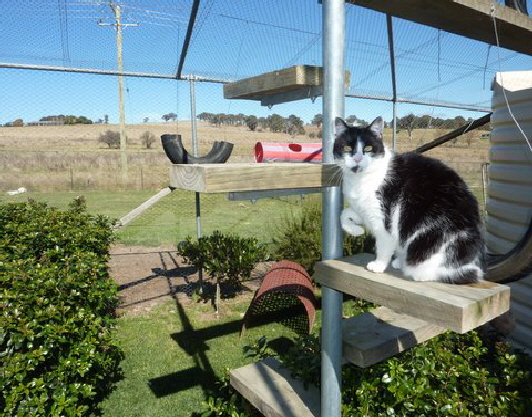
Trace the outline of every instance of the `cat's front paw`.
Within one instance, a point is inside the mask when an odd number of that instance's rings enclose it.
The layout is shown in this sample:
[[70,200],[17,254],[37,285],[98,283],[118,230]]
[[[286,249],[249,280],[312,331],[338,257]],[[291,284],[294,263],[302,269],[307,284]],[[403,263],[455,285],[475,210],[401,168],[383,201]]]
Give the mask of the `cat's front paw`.
[[353,236],[360,236],[364,234],[364,228],[351,222],[347,223],[342,223],[342,229],[347,233]]
[[375,273],[383,273],[387,266],[387,264],[383,262],[375,260],[376,261],[372,261],[367,264],[366,267],[369,271],[371,271]]
[[391,264],[392,268],[397,269],[402,269],[403,267],[403,265],[401,261],[397,258],[395,258],[392,262]]

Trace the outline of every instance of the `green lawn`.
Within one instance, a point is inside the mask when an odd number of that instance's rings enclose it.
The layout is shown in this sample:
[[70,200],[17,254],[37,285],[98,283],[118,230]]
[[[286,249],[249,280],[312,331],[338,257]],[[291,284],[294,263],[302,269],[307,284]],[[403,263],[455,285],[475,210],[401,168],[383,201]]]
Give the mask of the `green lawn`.
[[[262,242],[269,242],[276,229],[276,225],[287,215],[300,209],[302,199],[298,196],[264,199],[254,203],[247,201],[229,201],[226,194],[213,194],[209,195],[201,195],[201,227],[204,235],[220,230],[225,233],[235,233],[245,237],[256,237]],[[188,236],[195,237],[197,233],[196,222],[195,193],[182,190],[176,190],[147,210],[140,216],[117,233],[118,243],[146,246],[157,246],[163,244],[174,244]],[[125,215],[155,194],[157,190],[129,191],[102,191],[27,193],[14,196],[1,195],[0,202],[19,202],[26,201],[30,198],[63,209],[78,195],[83,195],[86,199],[88,213],[101,214],[117,219]]]
[[86,191],[72,192],[68,191],[54,192],[33,192],[10,196],[4,194],[0,196],[0,203],[15,202],[25,202],[31,199],[48,203],[49,205],[63,209],[67,208],[69,203],[74,200],[77,196],[83,195],[86,200],[88,212],[92,214],[100,214],[108,216],[112,218],[120,218],[136,207],[141,203],[151,197],[155,192],[150,190],[134,191]]
[[[103,403],[103,417],[162,417],[172,416],[181,417],[190,416],[203,410],[202,402],[225,374],[227,369],[234,369],[256,360],[243,355],[243,347],[254,343],[264,335],[271,345],[283,350],[296,336],[295,332],[282,324],[272,323],[248,328],[240,341],[239,336],[242,316],[249,304],[250,295],[222,302],[222,317],[217,319],[212,316],[212,305],[193,302],[182,303],[171,301],[141,316],[119,318],[117,333],[125,352],[125,359],[122,364],[124,379],[118,383],[117,389]],[[346,301],[344,311],[351,313],[358,308],[354,302]],[[316,319],[315,330],[319,329],[321,320],[319,310]]]

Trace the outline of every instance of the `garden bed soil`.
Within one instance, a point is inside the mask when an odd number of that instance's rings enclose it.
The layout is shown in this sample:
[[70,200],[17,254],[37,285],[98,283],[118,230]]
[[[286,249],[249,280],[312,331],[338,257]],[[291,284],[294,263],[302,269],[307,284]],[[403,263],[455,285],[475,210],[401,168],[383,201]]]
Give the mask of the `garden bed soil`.
[[[187,303],[193,300],[194,290],[198,288],[199,273],[197,269],[186,264],[177,252],[177,247],[170,245],[166,246],[152,247],[113,245],[110,251],[110,259],[109,264],[111,277],[116,281],[119,286],[120,303],[119,314],[136,315],[150,311],[154,307],[172,299],[177,299],[181,303]],[[239,294],[247,297],[251,300],[255,290],[257,290],[264,275],[270,268],[271,262],[261,263],[253,270],[249,281],[243,282],[244,286],[241,292],[234,294],[227,288],[222,287],[222,294],[228,297]],[[205,289],[213,288],[213,283],[208,277],[204,275]]]

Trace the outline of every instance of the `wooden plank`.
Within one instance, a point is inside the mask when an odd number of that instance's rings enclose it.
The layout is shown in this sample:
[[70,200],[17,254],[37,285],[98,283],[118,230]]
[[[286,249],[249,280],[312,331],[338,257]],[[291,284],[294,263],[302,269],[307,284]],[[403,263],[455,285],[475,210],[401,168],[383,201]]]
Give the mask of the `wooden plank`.
[[343,354],[345,359],[361,367],[365,368],[395,355],[418,344],[430,339],[446,331],[444,327],[437,326],[407,315],[394,312],[386,307],[379,307],[376,309],[343,321]]
[[266,417],[316,417],[320,415],[320,393],[317,387],[311,386],[305,391],[302,381],[292,378],[288,369],[283,367],[276,359],[270,357],[234,370],[230,372],[230,384],[238,391],[255,407]]
[[374,255],[360,254],[341,259],[324,261],[316,263],[314,279],[323,285],[376,303],[388,307],[397,312],[404,313],[436,325],[447,328],[460,333],[464,333],[500,315],[509,309],[510,295],[510,287],[490,282],[483,282],[466,285],[458,285],[435,282],[419,282],[409,281],[403,278],[401,273],[390,268],[387,273],[376,274],[366,270],[365,266],[369,261],[374,259]]
[[171,187],[166,187],[153,196],[138,207],[129,212],[128,214],[121,218],[114,228],[119,229],[123,227],[129,223],[142,214],[142,212],[149,208],[156,203],[165,196],[171,193],[172,191]]
[[[229,99],[248,99],[261,100],[264,96],[301,90],[311,87],[321,86],[323,82],[323,71],[322,67],[309,65],[297,65],[292,67],[261,74],[261,75],[240,80],[223,86],[224,98]],[[350,84],[350,72],[345,70],[345,83],[347,89]]]
[[526,15],[510,8],[490,0],[441,0],[428,2],[424,0],[400,0],[396,1],[382,0],[347,0],[347,2],[418,23],[440,29],[493,45],[497,45],[492,14],[492,7],[499,37],[499,43],[501,47],[529,55],[532,55],[532,19]]
[[332,164],[274,163],[268,164],[259,164],[250,163],[246,164],[175,164],[170,167],[170,187],[185,189],[206,193],[220,193],[257,190],[266,190],[292,188],[304,188],[340,185],[340,179],[339,168]]

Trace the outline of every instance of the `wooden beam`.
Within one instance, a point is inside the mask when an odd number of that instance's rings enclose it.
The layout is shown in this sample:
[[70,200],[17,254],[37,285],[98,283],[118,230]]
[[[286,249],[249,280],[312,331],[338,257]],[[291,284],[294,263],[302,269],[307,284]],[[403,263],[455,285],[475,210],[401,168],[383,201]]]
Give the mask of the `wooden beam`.
[[206,193],[220,193],[259,190],[266,190],[292,188],[305,188],[340,185],[341,178],[338,167],[332,164],[278,163],[257,164],[249,163],[245,164],[175,164],[170,167],[170,187],[185,189]]
[[387,307],[399,313],[404,313],[436,325],[450,329],[459,333],[464,333],[479,326],[509,310],[510,290],[507,286],[485,281],[466,285],[447,284],[436,282],[415,282],[404,279],[399,271],[388,268],[387,273],[376,274],[366,270],[365,265],[376,256],[367,254],[360,254],[341,259],[318,262],[315,269],[314,279],[323,285]]
[[[302,65],[297,65],[291,67],[262,74],[257,76],[244,79],[223,86],[224,98],[229,99],[242,99],[261,100],[270,95],[299,91],[303,92],[308,90],[313,87],[321,86],[323,82],[323,70],[320,66]],[[350,72],[345,70],[345,83],[347,89],[350,84]]]
[[291,372],[278,361],[270,356],[262,360],[234,370],[230,372],[230,384],[238,391],[255,407],[266,417],[318,417],[320,413],[320,390],[314,386],[310,386],[306,389],[302,381],[291,376]]
[[136,208],[131,211],[126,215],[120,219],[114,227],[115,230],[121,229],[142,214],[146,210],[152,206],[156,203],[161,199],[172,192],[172,189],[169,187],[165,187],[156,194]]
[[467,37],[476,40],[496,45],[496,39],[492,11],[496,22],[500,46],[523,54],[532,55],[532,19],[526,15],[515,10],[490,0],[439,0],[435,1],[419,0],[347,0],[347,2],[381,12],[390,14],[393,16]]
[[386,359],[427,340],[445,332],[447,329],[407,315],[394,312],[386,307],[379,307],[372,311],[347,319],[343,321],[343,355],[346,360],[364,368]]

